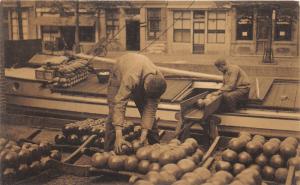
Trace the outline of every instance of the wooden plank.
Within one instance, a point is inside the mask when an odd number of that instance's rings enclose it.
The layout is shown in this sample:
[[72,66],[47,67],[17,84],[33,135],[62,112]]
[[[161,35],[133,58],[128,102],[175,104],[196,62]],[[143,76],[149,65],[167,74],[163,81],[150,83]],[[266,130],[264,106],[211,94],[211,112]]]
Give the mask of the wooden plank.
[[266,98],[263,103],[263,105],[267,106],[271,106],[271,107],[275,105],[276,105],[276,96],[277,98],[279,93],[279,89],[280,89],[278,85],[273,85],[270,91],[270,92]]
[[260,97],[257,97],[261,100],[264,100],[272,85],[274,80],[273,78],[258,78],[259,88],[259,93]]
[[274,79],[272,78],[250,78],[250,83],[251,85],[249,95],[249,99],[255,101],[263,101],[268,93],[274,81]]
[[297,93],[298,85],[296,84],[286,84],[285,87],[282,87],[284,92],[281,96],[281,103],[280,107],[290,108],[294,108],[295,101]]
[[95,140],[97,136],[95,135],[91,135],[81,146],[80,145],[76,151],[75,151],[69,156],[62,161],[63,163],[67,163],[72,164],[78,160],[84,153],[85,148]]
[[274,83],[270,91],[270,92],[263,103],[264,106],[267,106],[281,108],[289,108],[293,109],[295,108],[295,104],[297,97],[297,92],[299,87],[298,83],[283,83],[279,82],[281,83]]
[[203,116],[204,116],[204,112],[203,111],[198,109],[199,108],[196,108],[192,110],[184,115],[184,119],[187,120],[198,121],[202,120]]
[[[220,126],[233,127],[239,127],[244,129],[246,128],[250,128],[256,130],[262,129],[266,129],[273,130],[273,131],[278,130],[284,132],[291,131],[296,132],[300,134],[299,120],[291,119],[292,120],[286,119],[270,118],[258,117],[244,116],[224,115],[220,115],[216,115],[221,118],[222,122],[221,122]],[[299,137],[300,135],[296,136]]]
[[190,80],[166,80],[167,82],[167,87],[166,92],[162,95],[161,99],[164,100],[175,100],[173,99],[185,90],[192,85],[192,81]]
[[184,119],[189,120],[199,121],[204,120],[209,116],[218,110],[219,106],[221,102],[222,96],[218,96],[215,100],[206,105],[202,108],[200,109],[197,107],[195,107],[184,115]]
[[298,109],[300,109],[300,85],[298,85],[298,86],[295,99],[294,107]]
[[[100,96],[106,97],[107,93],[107,83],[103,84],[99,83],[96,75],[90,75],[87,80],[83,81],[72,87],[68,88],[53,88],[52,90],[56,92],[87,95]],[[179,94],[190,86],[191,86],[192,82],[191,80],[166,80],[167,82],[167,87],[166,92],[162,95],[161,99],[164,100],[171,100],[173,99]]]
[[209,93],[207,92],[203,92],[205,93],[199,94],[186,100],[181,102],[180,105],[180,111],[182,115],[181,115],[182,117],[183,122],[184,120],[184,115],[186,115],[189,111],[194,110],[191,108],[195,107],[195,103],[196,104],[198,99],[203,98]]

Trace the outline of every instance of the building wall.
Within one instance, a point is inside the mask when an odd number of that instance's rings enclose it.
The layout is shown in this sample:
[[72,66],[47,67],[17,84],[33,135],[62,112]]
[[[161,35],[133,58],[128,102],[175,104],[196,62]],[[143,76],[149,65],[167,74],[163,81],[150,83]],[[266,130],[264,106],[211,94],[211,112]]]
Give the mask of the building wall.
[[[223,43],[215,43],[209,42],[208,37],[208,12],[211,10],[205,9],[204,8],[205,14],[205,18],[204,49],[204,54],[213,55],[223,55],[227,56],[229,55],[230,39],[231,38],[230,33],[231,29],[230,27],[231,21],[230,16],[231,18],[231,11],[225,10],[221,10],[221,11],[226,13],[226,18],[225,35],[225,39]],[[175,42],[174,39],[174,29],[172,28],[168,30],[168,53],[175,53],[192,54],[193,52],[193,35],[195,31],[194,32],[193,25],[193,12],[198,10],[200,9],[193,9],[195,10],[190,10],[191,17],[190,26],[191,24],[190,31],[190,41],[188,42]],[[179,10],[181,9],[169,9],[168,12],[168,25],[172,25],[174,23],[173,19],[174,11]]]
[[[257,36],[258,28],[257,18],[258,14],[257,12],[257,8],[253,6],[254,11],[253,26],[253,39],[251,40],[237,40],[236,35],[237,37],[237,8],[236,6],[232,8],[232,16],[231,18],[232,22],[231,26],[232,30],[231,35],[231,55],[236,56],[244,56],[259,55],[263,55],[263,48],[259,47],[257,42],[258,40]],[[272,40],[272,44],[273,56],[276,57],[294,56],[298,56],[299,36],[299,15],[296,21],[295,19],[292,24],[291,35],[292,33],[291,40],[283,41],[276,41],[274,38],[275,25],[275,21],[273,17]],[[299,7],[295,6],[295,11],[299,11]],[[278,13],[277,11],[276,14]]]
[[[256,33],[257,25],[254,19],[253,30],[253,40],[236,40],[237,29],[236,25],[237,17],[237,13],[236,6],[232,6],[228,2],[210,1],[197,1],[193,2],[175,1],[170,2],[158,1],[132,1],[132,6],[140,10],[139,14],[132,16],[127,15],[126,10],[133,7],[126,6],[116,7],[119,11],[119,31],[116,37],[107,46],[108,51],[123,51],[127,50],[126,45],[126,21],[134,20],[139,21],[140,25],[139,34],[140,50],[150,53],[188,54],[193,54],[193,35],[195,31],[193,27],[194,19],[192,14],[196,11],[205,11],[205,17],[204,42],[203,41],[204,50],[202,54],[207,55],[234,56],[242,56],[263,55],[263,50],[257,48]],[[274,56],[298,56],[300,52],[299,42],[299,15],[297,21],[293,22],[292,35],[292,41],[273,41],[272,45]],[[226,11],[225,38],[224,43],[212,43],[208,41],[209,30],[208,15],[212,11]],[[41,26],[47,25],[47,21],[41,24],[36,21],[41,15],[41,12],[47,12],[50,8],[40,8],[36,9],[34,1],[22,1],[22,5],[28,9],[28,39],[33,39],[42,38],[42,33]],[[174,42],[174,11],[185,10],[190,11],[190,38],[189,42]],[[107,9],[102,9],[95,13],[95,42],[80,42],[82,50],[86,51],[93,47],[94,44],[100,41],[107,41],[107,36],[106,13]],[[160,8],[161,10],[159,38],[153,39],[148,39],[148,30],[149,28],[147,15],[149,8]],[[12,39],[11,13],[15,8],[15,3],[7,0],[6,7],[9,11],[8,18],[8,23],[9,39]],[[296,8],[299,14],[299,6],[294,8]],[[66,19],[75,19],[72,16]],[[64,25],[56,25],[61,27]]]

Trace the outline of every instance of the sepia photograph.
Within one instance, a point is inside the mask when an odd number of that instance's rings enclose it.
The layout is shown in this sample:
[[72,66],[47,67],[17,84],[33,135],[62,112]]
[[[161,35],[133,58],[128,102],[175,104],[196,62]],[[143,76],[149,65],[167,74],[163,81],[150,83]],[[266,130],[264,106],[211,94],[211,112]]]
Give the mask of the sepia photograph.
[[300,0],[231,0],[31,0],[0,0],[0,184],[7,185],[215,185],[300,185]]

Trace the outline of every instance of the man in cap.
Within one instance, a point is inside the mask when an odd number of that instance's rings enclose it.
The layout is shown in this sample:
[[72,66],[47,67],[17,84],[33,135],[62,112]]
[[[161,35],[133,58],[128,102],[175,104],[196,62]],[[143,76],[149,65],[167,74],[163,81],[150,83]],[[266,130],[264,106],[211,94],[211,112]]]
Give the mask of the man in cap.
[[215,65],[219,71],[223,72],[223,85],[219,90],[214,93],[216,95],[222,94],[223,96],[223,100],[222,109],[229,112],[233,112],[237,109],[236,108],[240,101],[247,99],[249,94],[250,88],[250,83],[247,75],[239,66],[235,65],[228,64],[225,59],[219,59],[215,61]]
[[104,150],[108,151],[114,148],[116,152],[121,152],[122,145],[129,145],[129,143],[124,140],[122,134],[122,128],[125,121],[125,114],[127,104],[130,98],[135,102],[141,116],[141,122],[142,132],[139,140],[142,145],[148,142],[151,144],[159,142],[158,133],[158,129],[156,124],[155,117],[160,97],[166,91],[166,82],[163,75],[150,59],[143,55],[131,53],[123,55],[119,58],[114,66],[109,81],[108,90],[108,94],[109,116],[106,125]]

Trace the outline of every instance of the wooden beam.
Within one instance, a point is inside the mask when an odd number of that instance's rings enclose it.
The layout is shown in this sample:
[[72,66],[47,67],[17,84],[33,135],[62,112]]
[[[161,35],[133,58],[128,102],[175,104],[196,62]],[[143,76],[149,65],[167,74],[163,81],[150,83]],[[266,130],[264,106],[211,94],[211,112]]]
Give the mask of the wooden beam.
[[[220,81],[222,81],[223,77],[218,75],[214,75],[203,73],[187,71],[183,70],[173,69],[165,67],[158,66],[159,69],[164,73],[171,73],[184,76],[195,77],[211,80]],[[75,54],[75,57],[92,61],[103,62],[112,64],[116,63],[116,60],[107,58],[94,56],[90,55],[82,54],[84,53],[78,53],[80,54]]]

